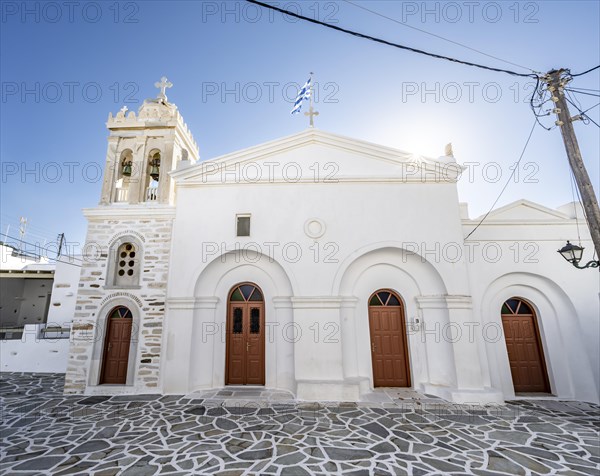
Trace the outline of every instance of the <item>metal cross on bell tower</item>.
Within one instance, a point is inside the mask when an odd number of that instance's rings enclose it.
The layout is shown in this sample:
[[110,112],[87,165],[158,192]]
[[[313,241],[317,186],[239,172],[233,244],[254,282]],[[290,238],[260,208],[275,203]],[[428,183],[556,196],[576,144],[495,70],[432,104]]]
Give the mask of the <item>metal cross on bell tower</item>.
[[161,99],[167,102],[167,97],[165,93],[165,92],[167,88],[170,88],[174,85],[164,76],[163,76],[160,81],[155,83],[155,87],[160,89],[160,93],[158,94],[157,99]]

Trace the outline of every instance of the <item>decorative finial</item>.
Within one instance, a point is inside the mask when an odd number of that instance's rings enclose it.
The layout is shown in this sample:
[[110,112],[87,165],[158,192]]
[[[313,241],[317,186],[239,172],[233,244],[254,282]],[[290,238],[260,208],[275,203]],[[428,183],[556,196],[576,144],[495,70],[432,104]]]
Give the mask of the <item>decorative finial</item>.
[[167,102],[167,97],[165,93],[165,92],[167,88],[170,88],[174,85],[164,76],[163,76],[160,81],[155,83],[155,87],[160,89],[160,93],[158,94],[157,99],[161,99]]
[[123,106],[120,110],[120,112],[124,114],[126,113],[128,109],[127,106]]
[[452,143],[448,143],[445,147],[445,156],[453,157],[453,154]]

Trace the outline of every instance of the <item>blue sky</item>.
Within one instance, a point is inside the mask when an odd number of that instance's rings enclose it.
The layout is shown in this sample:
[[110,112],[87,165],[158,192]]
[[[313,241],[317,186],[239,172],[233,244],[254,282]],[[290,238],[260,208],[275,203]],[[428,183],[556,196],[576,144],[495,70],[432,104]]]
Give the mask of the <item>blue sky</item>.
[[[124,105],[136,110],[144,99],[157,95],[154,83],[165,74],[175,85],[168,92],[169,100],[178,106],[198,142],[202,160],[304,130],[308,123],[303,116],[289,116],[295,83],[303,83],[312,70],[317,82],[317,128],[430,156],[442,155],[445,143],[452,142],[457,160],[472,167],[459,182],[460,200],[469,202],[471,216],[483,215],[499,194],[522,150],[534,120],[527,102],[532,87],[531,80],[428,58],[257,9],[242,2],[196,1],[84,2],[68,5],[58,2],[10,2],[2,2],[0,148],[2,164],[1,232],[16,236],[19,216],[28,217],[28,241],[52,241],[63,231],[70,242],[84,242],[86,223],[80,208],[95,206],[99,200],[102,168],[106,151],[106,118]],[[421,29],[539,72],[562,66],[578,73],[600,63],[600,10],[598,1],[488,2],[426,2],[372,1],[358,3],[404,24],[369,13],[348,2],[310,1],[280,2],[276,5],[343,27],[429,51],[520,72],[528,71],[416,30]],[[518,173],[497,204],[499,207],[522,197],[553,208],[572,200],[570,174],[560,132],[536,128]],[[600,135],[597,126],[578,122],[575,126],[585,163],[598,193]],[[574,80],[573,87],[600,90],[599,70]],[[599,97],[576,94],[584,110],[600,101]],[[600,124],[600,106],[589,112],[590,117]]]

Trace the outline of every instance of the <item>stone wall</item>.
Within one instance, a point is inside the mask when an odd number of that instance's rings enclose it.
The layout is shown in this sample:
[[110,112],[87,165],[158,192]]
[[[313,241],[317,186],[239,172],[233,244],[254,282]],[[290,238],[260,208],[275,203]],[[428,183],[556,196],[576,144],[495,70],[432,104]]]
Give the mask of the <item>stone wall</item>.
[[[116,305],[125,305],[130,307],[134,316],[132,335],[132,350],[126,385],[135,393],[160,393],[160,361],[173,217],[154,213],[146,214],[138,208],[134,217],[128,216],[119,217],[119,211],[107,210],[103,216],[88,214],[89,221],[85,255],[80,279],[71,337],[71,343],[65,382],[65,394],[94,393],[94,389],[99,383],[106,326],[106,317]],[[118,288],[106,286],[109,250],[112,243],[126,236],[132,236],[142,248],[142,257],[139,287]],[[119,393],[126,390],[122,388],[112,388]],[[132,365],[131,356],[135,359]]]

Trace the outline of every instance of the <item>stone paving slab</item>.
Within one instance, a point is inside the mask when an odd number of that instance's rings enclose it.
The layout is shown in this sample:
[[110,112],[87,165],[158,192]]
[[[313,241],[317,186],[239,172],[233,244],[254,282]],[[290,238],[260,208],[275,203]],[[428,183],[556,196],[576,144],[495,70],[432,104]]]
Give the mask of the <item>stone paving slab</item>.
[[455,405],[410,391],[388,392],[391,402],[306,403],[294,401],[284,392],[274,391],[282,401],[271,400],[266,390],[224,389],[184,396],[63,396],[64,375],[44,374],[0,373],[0,405],[1,475],[219,475],[223,476],[252,475],[482,475],[517,474],[600,475],[600,407],[591,403],[549,400],[521,400],[494,407]]

